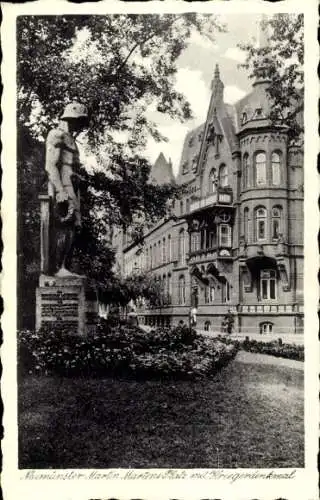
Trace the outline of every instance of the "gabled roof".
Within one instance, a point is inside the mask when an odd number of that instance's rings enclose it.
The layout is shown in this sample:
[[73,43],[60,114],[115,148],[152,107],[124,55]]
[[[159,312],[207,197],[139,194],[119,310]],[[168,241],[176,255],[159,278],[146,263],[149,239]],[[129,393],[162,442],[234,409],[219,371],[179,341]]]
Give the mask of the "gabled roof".
[[[177,183],[180,184],[187,183],[191,181],[196,177],[196,173],[193,167],[192,161],[199,155],[201,146],[202,139],[201,137],[203,133],[205,124],[203,124],[187,133],[183,145],[181,157],[177,179]],[[186,171],[185,165],[188,164],[187,172],[184,174],[182,173],[185,168]]]

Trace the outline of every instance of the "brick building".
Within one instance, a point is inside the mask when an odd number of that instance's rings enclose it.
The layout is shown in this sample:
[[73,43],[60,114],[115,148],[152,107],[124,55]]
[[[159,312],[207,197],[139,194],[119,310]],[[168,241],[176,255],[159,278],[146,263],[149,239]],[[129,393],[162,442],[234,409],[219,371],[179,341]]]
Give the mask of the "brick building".
[[[122,271],[126,274],[140,270],[151,272],[161,279],[163,292],[160,307],[152,308],[140,304],[139,315],[146,324],[167,324],[188,323],[191,307],[197,307],[197,326],[204,329],[219,330],[227,311],[232,310],[235,329],[242,332],[280,333],[285,332],[302,332],[303,325],[303,148],[288,146],[288,129],[272,124],[269,119],[270,103],[266,90],[269,83],[261,78],[255,81],[250,93],[232,106],[224,102],[224,85],[216,65],[211,86],[212,92],[205,123],[187,134],[183,145],[179,171],[175,182],[187,185],[186,195],[175,203],[167,217],[145,233],[144,246],[140,248],[123,239],[120,249]],[[172,167],[161,154],[153,168],[151,175],[153,182],[166,182],[173,178]]]

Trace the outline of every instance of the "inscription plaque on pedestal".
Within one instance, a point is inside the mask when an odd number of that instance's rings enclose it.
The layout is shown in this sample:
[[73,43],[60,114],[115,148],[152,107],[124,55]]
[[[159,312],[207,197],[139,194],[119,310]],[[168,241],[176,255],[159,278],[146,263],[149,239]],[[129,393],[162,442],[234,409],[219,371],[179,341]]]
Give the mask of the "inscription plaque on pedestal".
[[88,292],[86,288],[86,281],[82,278],[61,278],[47,277],[43,275],[40,278],[40,285],[37,289],[36,294],[36,328],[46,327],[55,329],[60,328],[71,334],[77,334],[82,335],[94,330],[97,318],[97,301],[91,294],[88,301]]

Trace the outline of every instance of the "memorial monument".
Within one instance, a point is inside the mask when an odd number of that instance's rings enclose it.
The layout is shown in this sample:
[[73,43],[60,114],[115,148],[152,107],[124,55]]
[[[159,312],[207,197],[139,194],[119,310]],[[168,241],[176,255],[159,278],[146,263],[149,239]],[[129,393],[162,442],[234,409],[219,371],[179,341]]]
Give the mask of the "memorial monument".
[[58,126],[49,132],[46,143],[46,154],[45,167],[48,177],[48,194],[39,196],[41,207],[40,211],[41,225],[41,272],[39,280],[39,286],[36,291],[36,329],[44,326],[51,327],[59,327],[71,333],[84,334],[94,330],[98,312],[98,305],[96,296],[93,290],[89,288],[87,277],[71,272],[71,266],[75,235],[81,232],[81,213],[79,183],[81,179],[79,172],[80,165],[78,148],[75,139],[76,135],[85,127],[88,121],[88,113],[86,107],[81,104],[74,102],[66,106]]

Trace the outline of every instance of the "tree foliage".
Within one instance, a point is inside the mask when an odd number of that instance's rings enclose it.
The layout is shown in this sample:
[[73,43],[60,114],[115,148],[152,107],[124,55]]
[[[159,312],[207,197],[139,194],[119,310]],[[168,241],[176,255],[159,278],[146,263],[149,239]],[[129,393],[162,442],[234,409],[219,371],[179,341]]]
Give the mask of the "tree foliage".
[[186,15],[23,16],[17,17],[18,149],[18,168],[19,186],[18,211],[20,215],[19,245],[20,259],[20,270],[26,283],[31,269],[34,277],[39,270],[39,181],[44,176],[44,140],[50,128],[56,124],[66,103],[77,100],[86,105],[90,113],[90,124],[87,132],[78,138],[87,157],[94,155],[98,165],[93,172],[86,164],[82,172],[83,182],[81,187],[83,231],[76,250],[76,262],[83,272],[105,286],[111,281],[114,256],[110,246],[110,227],[118,226],[125,230],[131,229],[135,237],[141,237],[142,227],[146,220],[150,223],[166,215],[168,199],[178,196],[178,187],[173,185],[155,186],[149,182],[150,162],[144,157],[147,140],[150,136],[157,141],[164,140],[152,118],[155,111],[183,122],[191,117],[192,112],[186,99],[175,87],[178,58],[186,47],[194,30],[214,40],[214,31],[222,29],[215,17],[191,13]]
[[271,117],[273,121],[289,128],[289,137],[293,142],[298,139],[303,131],[303,120],[304,74],[303,70],[304,54],[304,32],[303,14],[278,14],[263,20],[262,27],[268,35],[268,44],[263,44],[259,47],[252,43],[239,45],[247,52],[246,62],[241,66],[249,70],[249,76],[254,79],[261,78],[269,81],[268,92],[273,103]]
[[138,272],[126,277],[117,274],[113,276],[113,279],[100,288],[100,300],[105,303],[112,303],[123,307],[128,305],[132,301],[137,304],[140,300],[145,300],[152,306],[160,306],[164,304],[166,298],[161,281],[152,273],[146,273]]
[[101,16],[26,16],[18,18],[18,55],[19,119],[33,128],[30,120],[35,104],[40,103],[42,107],[41,121],[36,124],[35,131],[46,132],[60,114],[64,105],[74,99],[78,100],[87,105],[91,112],[90,141],[95,146],[103,145],[102,151],[115,145],[110,130],[126,131],[129,137],[128,146],[133,149],[143,144],[148,132],[157,139],[161,138],[154,123],[145,115],[149,106],[176,119],[183,120],[191,117],[190,107],[184,96],[175,89],[176,61],[187,45],[193,29],[212,38],[215,30],[220,28],[214,16],[202,16],[190,13],[183,15],[123,15]]

